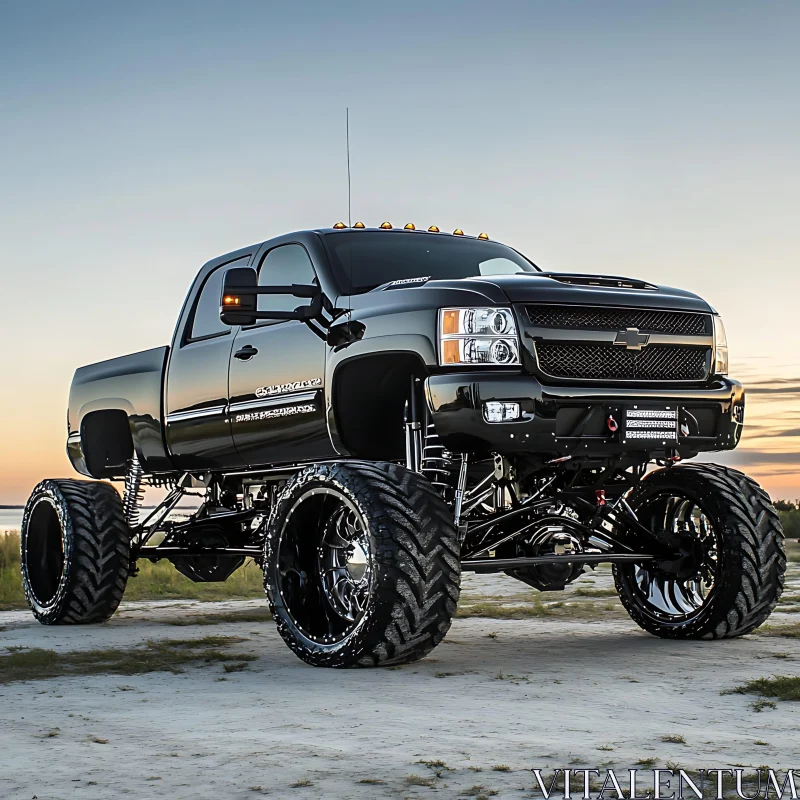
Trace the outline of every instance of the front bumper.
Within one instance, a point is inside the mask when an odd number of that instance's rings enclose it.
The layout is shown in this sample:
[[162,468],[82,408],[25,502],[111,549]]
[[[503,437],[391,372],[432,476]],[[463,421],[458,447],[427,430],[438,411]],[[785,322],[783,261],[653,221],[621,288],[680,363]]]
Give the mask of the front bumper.
[[[659,444],[624,439],[621,429],[613,430],[609,417],[619,421],[627,408],[637,405],[667,405],[678,409],[681,432],[676,446],[668,447],[669,453],[688,458],[700,452],[734,449],[740,440],[744,415],[744,389],[740,383],[726,378],[716,378],[700,388],[547,386],[531,375],[490,372],[462,372],[433,375],[425,381],[428,406],[435,428],[445,447],[455,452],[529,453],[555,457],[567,455],[610,456],[644,451],[655,457],[667,450]],[[490,401],[519,402],[522,414],[519,420],[491,424],[485,419],[484,404]]]

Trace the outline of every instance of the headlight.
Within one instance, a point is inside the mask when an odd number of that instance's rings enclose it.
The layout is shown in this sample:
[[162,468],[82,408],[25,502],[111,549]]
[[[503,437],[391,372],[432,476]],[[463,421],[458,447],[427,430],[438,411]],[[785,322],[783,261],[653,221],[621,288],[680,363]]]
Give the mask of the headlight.
[[714,367],[713,374],[718,375],[728,375],[728,349],[725,328],[721,318],[715,314],[713,318],[714,324]]
[[508,366],[519,365],[519,348],[516,324],[511,310],[507,308],[467,308],[463,309],[441,309],[439,322],[440,342],[440,360],[442,365],[471,364],[490,364]]

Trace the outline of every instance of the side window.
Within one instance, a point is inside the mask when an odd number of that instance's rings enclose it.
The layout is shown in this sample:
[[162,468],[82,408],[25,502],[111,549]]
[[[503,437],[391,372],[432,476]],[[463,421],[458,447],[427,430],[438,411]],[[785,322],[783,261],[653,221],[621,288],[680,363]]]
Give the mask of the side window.
[[220,302],[223,276],[226,268],[221,266],[207,277],[199,296],[195,309],[191,329],[190,338],[195,339],[215,334],[230,332],[230,327],[222,323],[220,319]]
[[[316,278],[312,263],[304,247],[293,243],[275,248],[268,253],[262,262],[258,278],[259,286],[270,285],[311,284]],[[257,309],[261,311],[291,311],[305,301],[289,295],[258,295]]]
[[220,303],[224,273],[233,266],[245,266],[251,257],[248,255],[224,264],[218,267],[207,276],[196,302],[191,320],[191,329],[185,337],[184,342],[214,335],[219,335],[230,332],[231,328],[220,321]]

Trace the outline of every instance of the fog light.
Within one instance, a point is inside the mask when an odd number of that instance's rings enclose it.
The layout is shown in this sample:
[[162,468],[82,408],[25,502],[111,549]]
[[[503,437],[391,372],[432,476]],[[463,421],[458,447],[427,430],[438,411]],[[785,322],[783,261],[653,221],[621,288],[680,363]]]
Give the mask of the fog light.
[[519,419],[521,415],[519,402],[505,402],[491,401],[484,404],[484,413],[486,421],[491,423],[502,422]]

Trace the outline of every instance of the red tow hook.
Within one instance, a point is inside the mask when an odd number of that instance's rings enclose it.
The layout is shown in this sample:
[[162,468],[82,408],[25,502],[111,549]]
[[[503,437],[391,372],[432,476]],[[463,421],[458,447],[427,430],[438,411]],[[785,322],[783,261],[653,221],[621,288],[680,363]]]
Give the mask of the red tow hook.
[[613,433],[619,429],[619,425],[616,420],[612,415],[609,415],[607,422],[607,426],[609,430]]
[[595,493],[598,507],[606,506],[606,494],[604,489],[599,489],[595,491]]

